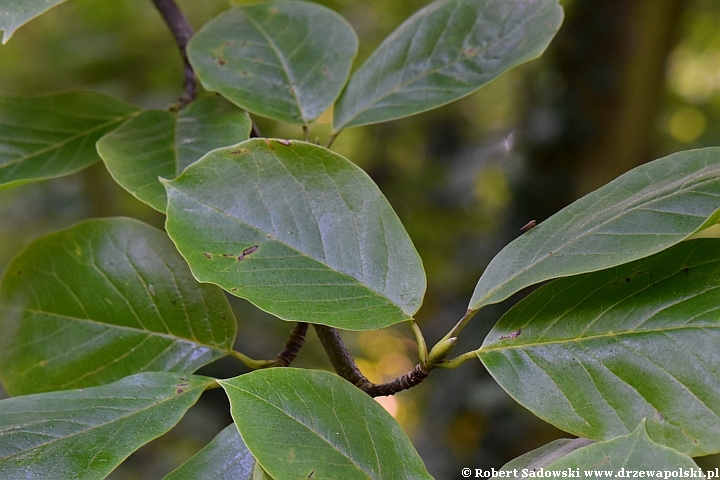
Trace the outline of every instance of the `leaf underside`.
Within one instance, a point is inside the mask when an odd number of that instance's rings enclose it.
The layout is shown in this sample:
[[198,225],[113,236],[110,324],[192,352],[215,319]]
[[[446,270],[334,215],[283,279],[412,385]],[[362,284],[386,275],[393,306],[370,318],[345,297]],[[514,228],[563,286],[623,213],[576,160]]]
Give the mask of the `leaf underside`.
[[66,0],[4,0],[2,4],[2,11],[0,11],[0,30],[3,30],[2,44],[7,43],[16,30],[21,26],[40,15],[51,8],[65,1]]

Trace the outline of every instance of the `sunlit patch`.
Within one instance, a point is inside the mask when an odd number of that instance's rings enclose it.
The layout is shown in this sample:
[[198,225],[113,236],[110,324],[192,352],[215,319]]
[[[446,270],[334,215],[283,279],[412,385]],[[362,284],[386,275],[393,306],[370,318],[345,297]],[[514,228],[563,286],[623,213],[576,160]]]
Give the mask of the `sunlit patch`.
[[399,406],[397,400],[394,396],[386,396],[382,397],[375,397],[375,401],[377,401],[391,416],[396,417],[399,410]]

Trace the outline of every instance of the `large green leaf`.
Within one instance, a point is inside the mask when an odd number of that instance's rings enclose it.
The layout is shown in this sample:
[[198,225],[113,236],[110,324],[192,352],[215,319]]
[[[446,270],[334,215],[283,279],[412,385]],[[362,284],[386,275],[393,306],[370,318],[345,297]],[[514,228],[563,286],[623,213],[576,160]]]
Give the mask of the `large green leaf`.
[[215,150],[185,170],[176,180],[166,183],[168,195],[167,231],[199,280],[218,284],[233,294],[247,299],[259,307],[285,320],[310,322],[357,330],[378,328],[409,319],[420,307],[425,288],[425,277],[420,259],[401,223],[378,188],[364,172],[346,159],[326,149],[309,143],[280,140],[252,139],[234,147]]
[[340,93],[348,77],[357,49],[357,37],[349,24],[336,13],[320,5],[298,1],[274,1],[251,5],[234,7],[206,25],[193,37],[188,47],[189,59],[206,89],[218,92],[244,109],[259,115],[287,122],[306,124],[315,119],[331,106]]
[[232,416],[248,448],[269,474],[277,480],[309,478],[320,480],[383,479],[417,479],[430,478],[420,458],[399,424],[374,400],[342,378],[328,372],[281,368],[257,371],[228,380],[219,381],[230,399]]
[[[513,472],[512,478],[527,478],[526,473],[530,471],[538,471],[560,458],[565,456],[573,451],[586,446],[593,441],[581,438],[575,439],[559,439],[520,456],[510,461],[501,468],[498,472]],[[491,479],[508,478],[506,474],[495,474]]]
[[0,479],[103,479],[129,455],[143,445],[165,433],[177,423],[205,389],[213,384],[215,380],[204,377],[158,372],[133,375],[111,384],[97,387],[16,397],[0,401]]
[[718,222],[720,217],[720,148],[709,148],[676,153],[638,167],[575,202],[524,234],[508,245],[494,258],[479,280],[469,305],[469,310],[476,310],[486,305],[499,302],[526,287],[549,279],[594,271],[626,263],[661,251],[689,237],[694,233]]
[[692,456],[720,452],[720,351],[717,347],[720,340],[720,239],[699,239],[684,242],[656,255],[611,269],[557,280],[538,289],[506,313],[488,335],[478,355],[498,383],[518,401],[540,417],[570,433],[592,439],[608,439],[631,432],[643,418],[647,418],[647,430],[653,440]]
[[235,424],[231,424],[220,432],[208,445],[182,465],[165,477],[164,480],[257,480],[253,475],[257,467],[256,461],[241,438]]
[[349,127],[382,122],[415,114],[441,106],[471,93],[514,66],[539,56],[547,46],[562,22],[563,12],[557,0],[437,0],[414,14],[387,38],[363,65],[354,73],[336,106],[333,125],[336,132]]
[[99,160],[94,143],[103,135],[134,115],[137,109],[128,103],[102,94],[82,92],[24,97],[0,97],[0,186],[15,184],[61,176],[76,172]]
[[1,43],[5,44],[19,27],[53,7],[65,1],[66,0],[3,0],[0,6],[0,28],[4,33]]
[[174,178],[185,168],[212,149],[232,145],[249,138],[251,122],[246,113],[236,108],[221,98],[214,96],[197,99],[179,112],[149,110],[142,113],[101,138],[97,144],[97,150],[114,179],[134,196],[161,212],[165,212],[166,204],[165,189],[157,177]]
[[228,353],[235,339],[236,323],[223,292],[215,286],[198,284],[170,241],[163,233],[136,220],[116,218],[90,220],[37,240],[11,262],[0,286],[0,377],[9,393],[15,395],[104,384],[140,371],[168,371],[191,372],[203,365]]
[[579,472],[581,478],[596,478],[600,476],[607,478],[626,478],[631,476],[628,472],[652,471],[654,475],[644,475],[645,477],[656,476],[662,478],[696,476],[700,478],[704,476],[695,462],[689,457],[677,451],[652,441],[648,436],[643,421],[631,434],[603,442],[598,442],[576,450],[545,466],[543,470],[555,472]]

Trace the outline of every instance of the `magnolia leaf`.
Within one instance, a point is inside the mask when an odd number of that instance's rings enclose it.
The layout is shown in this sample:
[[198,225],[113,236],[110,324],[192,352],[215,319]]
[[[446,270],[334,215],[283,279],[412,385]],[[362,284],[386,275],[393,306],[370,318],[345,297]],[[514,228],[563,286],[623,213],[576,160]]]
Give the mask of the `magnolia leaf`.
[[[524,479],[529,477],[523,474],[532,471],[537,471],[542,468],[546,467],[554,461],[567,455],[571,452],[592,443],[592,441],[582,438],[575,439],[559,439],[545,445],[520,456],[512,460],[499,469],[499,472],[513,472],[511,478],[519,478]],[[508,475],[494,475],[491,479],[508,478]]]
[[511,68],[539,56],[545,49],[559,28],[563,18],[563,11],[556,0],[437,0],[418,11],[393,32],[352,76],[335,109],[333,123],[335,133],[349,127],[377,123],[404,117],[432,109],[466,96]]
[[66,0],[3,0],[0,10],[0,28],[4,33],[2,39],[2,44],[6,44],[15,31],[21,26],[53,7],[65,1]]
[[306,124],[314,120],[330,107],[339,95],[348,78],[351,65],[357,51],[357,37],[348,23],[336,13],[321,5],[298,1],[273,1],[251,5],[234,7],[207,24],[195,34],[188,46],[188,57],[203,85],[208,90],[218,92],[245,110],[258,115],[292,123]]
[[526,287],[550,279],[595,271],[623,264],[661,251],[718,222],[720,217],[720,147],[680,152],[654,161],[636,168],[575,202],[520,236],[501,251],[491,262],[477,284],[469,306],[469,310],[477,310],[486,305],[499,302]]
[[64,479],[103,479],[128,456],[143,445],[170,430],[196,401],[204,390],[213,384],[215,380],[204,377],[161,372],[134,375],[108,385],[90,388],[21,396],[0,401],[0,478],[9,479],[31,478]]
[[420,259],[400,221],[379,189],[363,171],[346,159],[324,148],[304,142],[278,140],[252,139],[234,147],[215,150],[189,167],[176,179],[166,183],[168,198],[166,229],[198,280],[217,284],[233,294],[245,298],[260,308],[285,320],[317,323],[352,330],[375,329],[407,320],[419,309],[427,283]]
[[697,456],[720,452],[720,349],[720,320],[718,316],[720,283],[720,239],[699,239],[684,242],[656,255],[611,269],[557,280],[538,289],[509,310],[487,336],[477,355],[497,382],[516,400],[541,418],[572,434],[592,439],[605,440],[632,432],[642,419],[647,419],[647,432],[653,440],[688,455]]
[[20,97],[0,97],[0,186],[14,185],[71,174],[92,164],[99,160],[94,143],[103,135],[137,113],[137,109],[128,103],[102,94],[82,92]]
[[230,399],[232,416],[247,446],[262,467],[274,478],[355,479],[431,479],[420,458],[399,424],[373,399],[345,380],[328,372],[283,368],[257,371],[231,379],[219,381]]
[[8,392],[13,395],[90,386],[112,382],[133,373],[148,371],[192,372],[201,366],[228,354],[235,340],[236,322],[223,292],[215,286],[198,284],[166,235],[153,228],[133,219],[114,218],[89,220],[37,240],[11,262],[0,286],[0,376]]
[[133,118],[100,139],[97,144],[97,150],[114,179],[135,197],[163,213],[167,203],[165,190],[157,177],[174,178],[185,168],[209,151],[220,147],[232,145],[249,138],[251,122],[246,113],[236,108],[221,98],[215,96],[199,98],[178,112],[149,110]]
[[604,442],[598,442],[576,450],[549,464],[544,469],[555,472],[579,472],[585,478],[603,476],[607,478],[622,478],[632,476],[627,472],[652,471],[660,478],[673,477],[696,476],[700,478],[705,477],[695,462],[689,457],[677,451],[655,442],[649,438],[643,421],[632,433]]
[[235,425],[231,424],[220,432],[210,443],[178,468],[166,476],[163,480],[257,480],[253,475],[257,467],[255,459],[245,445]]

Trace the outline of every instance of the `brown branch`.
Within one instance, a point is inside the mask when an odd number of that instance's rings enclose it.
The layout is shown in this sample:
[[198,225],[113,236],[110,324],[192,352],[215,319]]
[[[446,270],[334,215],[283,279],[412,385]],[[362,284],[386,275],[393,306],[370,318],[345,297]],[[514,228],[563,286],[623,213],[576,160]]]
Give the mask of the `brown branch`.
[[382,384],[375,384],[369,381],[360,371],[336,329],[322,325],[313,324],[319,338],[336,373],[356,386],[372,397],[392,395],[406,389],[412,388],[422,382],[429,374],[432,368],[419,364],[411,371],[390,382]]
[[180,51],[184,66],[184,91],[179,100],[181,105],[184,106],[190,103],[195,99],[197,92],[197,80],[193,69],[188,60],[186,49],[188,43],[194,32],[188,21],[178,7],[174,0],[151,0],[157,9],[171,32]]
[[308,324],[304,322],[298,322],[293,329],[284,349],[277,356],[276,361],[278,365],[288,367],[296,357],[300,349],[303,345],[308,327]]

